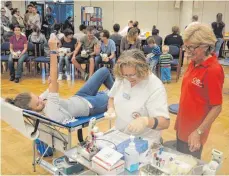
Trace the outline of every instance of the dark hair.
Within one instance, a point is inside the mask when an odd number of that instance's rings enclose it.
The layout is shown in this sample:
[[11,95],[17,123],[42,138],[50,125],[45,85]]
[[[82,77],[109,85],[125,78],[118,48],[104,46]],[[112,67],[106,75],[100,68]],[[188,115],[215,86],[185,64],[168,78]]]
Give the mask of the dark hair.
[[222,23],[222,15],[223,17],[222,13],[219,13],[216,15],[217,23]]
[[15,30],[15,28],[20,28],[21,31],[21,27],[17,24],[15,24],[13,30]]
[[86,29],[86,26],[83,24],[82,23],[79,27],[80,32],[81,31]]
[[104,30],[100,32],[104,33],[103,34],[103,37],[110,38],[110,34],[108,30]]
[[26,6],[28,7],[26,8],[30,7],[34,7],[34,5],[30,4]]
[[30,93],[22,93],[18,94],[15,98],[15,99],[10,98],[6,98],[5,101],[11,104],[16,106],[17,107],[24,109],[31,110],[31,107],[29,107],[29,103],[30,103],[32,98],[31,97]]
[[59,24],[55,24],[54,26],[54,30],[58,32],[61,28],[61,25]]
[[6,1],[5,4],[6,8],[7,7],[11,4],[12,6],[12,2],[10,1]]
[[130,30],[134,28],[135,29],[136,29],[138,34],[140,34],[140,29],[136,27],[130,27],[129,29],[128,27],[128,32],[127,32],[128,34]]
[[133,23],[133,27],[138,27],[139,23],[140,22],[136,21]]
[[198,16],[197,15],[193,15],[192,20],[197,21],[198,21]]
[[14,8],[11,14],[14,15],[18,10],[18,8]]
[[86,30],[87,32],[91,32],[95,30],[93,26],[87,26]]
[[129,23],[133,23],[133,20],[129,20]]
[[37,25],[33,25],[32,29],[34,33],[35,32],[38,34],[40,34],[40,29]]
[[155,25],[153,25],[152,31],[152,35],[158,35],[159,34],[159,30],[157,29]]
[[104,30],[103,29],[103,26],[99,25],[98,27],[97,25],[97,30],[100,31]]
[[47,9],[51,10],[49,11],[52,12],[52,8],[48,6]]
[[120,25],[116,23],[116,24],[113,25],[113,29],[115,32],[119,32],[120,28]]
[[13,31],[14,30],[14,26],[11,22],[11,24],[9,24],[9,29]]
[[64,33],[65,37],[67,37],[69,35],[73,35],[73,31],[71,29],[67,28],[68,29],[65,29],[63,33]]

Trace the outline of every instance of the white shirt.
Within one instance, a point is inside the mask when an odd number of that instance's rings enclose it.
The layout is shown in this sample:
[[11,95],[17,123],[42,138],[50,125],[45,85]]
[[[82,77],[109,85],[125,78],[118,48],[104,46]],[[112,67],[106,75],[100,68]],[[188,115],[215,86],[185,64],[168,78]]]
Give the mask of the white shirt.
[[4,7],[5,11],[6,11],[5,16],[9,18],[10,23],[12,23],[12,15],[10,10],[6,7]]
[[74,38],[78,40],[76,41],[81,41],[79,40],[87,34],[84,34],[84,33],[80,31],[80,32],[75,33],[73,37]]
[[123,36],[127,35],[127,34],[129,27],[130,26],[125,26],[127,27],[124,27],[122,31],[119,32],[119,34]]
[[[117,117],[115,124],[115,128],[121,131],[125,131],[130,122],[134,119],[135,114],[137,114],[141,117],[146,116],[151,118],[156,117],[163,117],[169,120],[169,115],[167,103],[167,96],[166,91],[161,81],[152,73],[147,79],[143,80],[133,87],[131,88],[130,82],[126,79],[120,80],[116,80],[110,92],[109,93],[109,97],[114,97],[114,105]],[[149,138],[155,142],[159,142],[161,136],[160,131],[147,128],[140,134],[135,134],[133,135],[141,136],[145,138]]]

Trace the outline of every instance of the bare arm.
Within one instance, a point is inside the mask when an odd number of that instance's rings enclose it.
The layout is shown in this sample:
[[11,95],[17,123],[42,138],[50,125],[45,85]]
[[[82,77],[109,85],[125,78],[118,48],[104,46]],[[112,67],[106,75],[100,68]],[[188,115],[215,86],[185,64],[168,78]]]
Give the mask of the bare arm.
[[75,49],[73,53],[72,59],[73,58],[75,58],[79,51],[82,45],[83,44],[79,41],[76,48]]
[[[170,124],[170,120],[163,117],[154,117],[157,118],[158,122],[158,126],[157,124],[156,130],[159,130],[168,129],[168,128]],[[155,123],[155,119],[153,118],[149,118],[148,128],[153,128],[153,127]]]
[[[49,86],[49,92],[52,93],[58,93],[58,86],[57,77],[58,73],[57,58],[57,54],[50,54],[50,78],[51,80]],[[54,39],[50,39],[49,42],[50,51],[57,51],[57,45],[58,41],[55,37]]]
[[14,53],[13,48],[13,46],[10,42],[10,50],[11,54]]
[[112,108],[114,109],[114,98],[112,97],[110,97],[108,101],[108,105],[107,109]]
[[220,113],[222,109],[222,105],[216,105],[218,106],[213,106],[202,123],[199,127],[198,129],[202,132],[203,132],[207,129],[209,129],[209,128],[218,116]]
[[24,45],[24,49],[21,53],[20,56],[24,54],[26,51],[27,53],[28,43],[27,43],[25,44]]
[[115,57],[115,53],[113,51],[109,57],[107,58],[112,59]]

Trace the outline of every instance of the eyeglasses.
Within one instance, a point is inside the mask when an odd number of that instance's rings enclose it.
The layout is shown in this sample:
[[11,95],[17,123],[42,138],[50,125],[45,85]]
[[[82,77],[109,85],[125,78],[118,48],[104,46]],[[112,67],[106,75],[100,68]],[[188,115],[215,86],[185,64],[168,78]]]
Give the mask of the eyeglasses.
[[195,46],[191,45],[189,46],[185,45],[185,47],[184,45],[185,51],[192,52],[196,51],[195,50],[201,46],[202,45]]
[[137,77],[137,75],[135,74],[126,74],[121,76],[124,78],[132,78],[133,79]]

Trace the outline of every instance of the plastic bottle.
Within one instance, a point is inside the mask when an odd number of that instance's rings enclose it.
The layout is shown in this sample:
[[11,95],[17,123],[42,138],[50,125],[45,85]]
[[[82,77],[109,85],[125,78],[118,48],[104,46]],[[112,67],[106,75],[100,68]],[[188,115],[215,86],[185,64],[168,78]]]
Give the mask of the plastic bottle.
[[133,172],[138,170],[139,168],[139,155],[138,151],[137,151],[135,146],[134,139],[135,137],[134,136],[130,136],[130,141],[132,141],[128,144],[130,145],[125,149],[125,154],[124,152],[125,158],[125,167],[129,172]]

